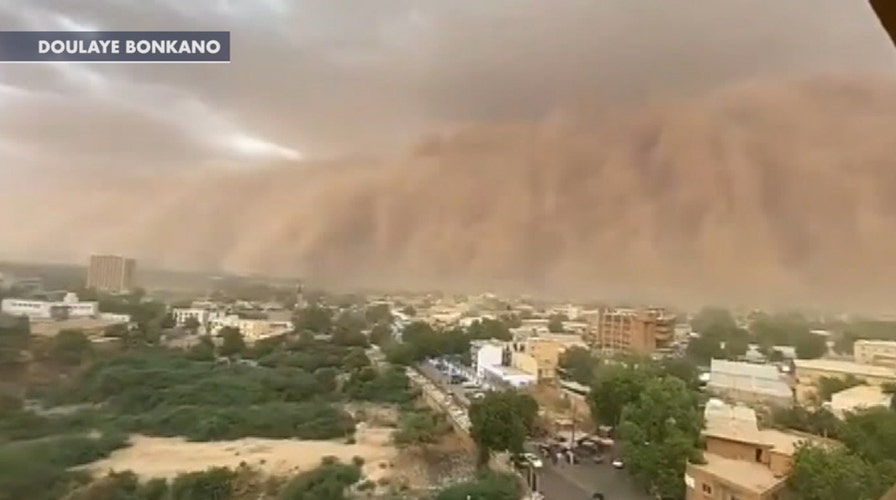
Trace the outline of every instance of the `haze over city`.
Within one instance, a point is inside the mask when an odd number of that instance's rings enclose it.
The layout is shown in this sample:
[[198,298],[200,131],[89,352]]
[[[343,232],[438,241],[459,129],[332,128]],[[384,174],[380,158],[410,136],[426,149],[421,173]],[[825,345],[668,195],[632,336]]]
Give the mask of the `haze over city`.
[[104,1],[86,5],[0,0],[0,22],[9,29],[221,29],[233,31],[233,62],[229,65],[34,65],[0,68],[0,258],[76,262],[95,252],[123,253],[158,267],[297,275],[333,286],[367,285],[457,289],[492,289],[695,303],[708,300],[874,307],[884,305],[896,271],[891,259],[896,246],[892,130],[896,123],[893,50],[865,2],[818,1],[795,4],[766,1],[736,1],[698,6],[690,2],[610,1],[358,1],[349,6],[333,2],[160,2]]

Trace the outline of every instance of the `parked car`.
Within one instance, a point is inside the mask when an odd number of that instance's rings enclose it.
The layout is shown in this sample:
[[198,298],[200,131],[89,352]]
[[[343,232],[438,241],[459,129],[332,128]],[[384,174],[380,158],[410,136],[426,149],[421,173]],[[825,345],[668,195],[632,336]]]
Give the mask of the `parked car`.
[[612,461],[612,466],[618,469],[623,469],[624,467],[624,463],[622,459],[618,458]]
[[533,453],[528,452],[523,454],[523,456],[528,463],[533,467],[537,469],[543,467],[543,463],[539,457]]

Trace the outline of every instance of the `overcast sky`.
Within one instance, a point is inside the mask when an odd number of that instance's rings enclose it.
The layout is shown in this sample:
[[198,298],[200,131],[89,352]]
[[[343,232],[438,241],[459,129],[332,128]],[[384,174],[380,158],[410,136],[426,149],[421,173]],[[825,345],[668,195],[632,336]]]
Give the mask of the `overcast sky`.
[[690,0],[151,0],[0,0],[0,29],[53,30],[189,30],[232,30],[232,65],[0,65],[0,174],[7,181],[44,167],[80,168],[98,166],[166,168],[201,165],[226,165],[390,150],[444,124],[537,117],[578,98],[640,98],[653,94],[686,92],[735,78],[760,74],[866,70],[887,72],[896,66],[896,55],[865,0],[727,0],[723,2],[697,2]]

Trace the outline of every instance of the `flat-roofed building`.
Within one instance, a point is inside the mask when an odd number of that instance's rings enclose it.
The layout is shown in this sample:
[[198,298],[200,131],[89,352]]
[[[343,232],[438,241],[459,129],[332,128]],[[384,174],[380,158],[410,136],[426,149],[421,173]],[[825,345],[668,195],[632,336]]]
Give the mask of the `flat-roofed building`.
[[748,409],[725,411],[716,408],[706,411],[706,427],[703,432],[703,440],[705,444],[704,463],[700,464],[687,463],[685,476],[686,500],[777,500],[785,498],[787,478],[792,466],[793,457],[799,445],[807,441],[822,445],[832,445],[833,442],[805,434],[768,429],[758,429],[754,413],[750,417]]
[[828,405],[832,413],[842,418],[849,412],[854,412],[877,407],[890,407],[892,395],[884,392],[883,388],[879,386],[863,385],[858,385],[832,394],[830,403]]
[[823,378],[846,378],[850,376],[854,377],[869,385],[880,385],[892,383],[896,383],[896,372],[893,368],[864,364],[848,361],[824,359],[814,359],[812,360],[795,360],[794,364],[797,387],[796,395],[799,402],[804,403],[811,403],[815,398],[819,381]]
[[12,298],[3,299],[0,303],[0,311],[13,316],[25,316],[33,320],[65,320],[71,318],[88,318],[99,315],[98,303],[94,301],[81,302],[75,293],[67,293],[61,301],[41,301]]
[[748,404],[759,404],[781,406],[789,406],[793,404],[793,391],[786,379],[774,365],[766,365],[715,359],[711,361],[707,390],[719,396]]
[[896,366],[896,341],[872,340],[857,340],[854,344],[853,354],[856,362],[862,364],[883,366],[892,368]]
[[606,354],[626,353],[639,354],[652,354],[656,349],[668,346],[674,339],[675,317],[666,313],[663,309],[654,308],[644,309],[603,309],[599,317],[597,329],[586,331],[586,340],[592,348]]
[[549,334],[529,337],[519,341],[511,342],[511,366],[525,372],[535,376],[538,382],[546,382],[556,380],[560,356],[563,352],[572,347],[588,348],[579,335]]
[[510,388],[520,388],[534,385],[537,381],[535,376],[512,367],[504,366],[483,366],[481,372],[481,376],[483,383],[489,386],[501,389]]

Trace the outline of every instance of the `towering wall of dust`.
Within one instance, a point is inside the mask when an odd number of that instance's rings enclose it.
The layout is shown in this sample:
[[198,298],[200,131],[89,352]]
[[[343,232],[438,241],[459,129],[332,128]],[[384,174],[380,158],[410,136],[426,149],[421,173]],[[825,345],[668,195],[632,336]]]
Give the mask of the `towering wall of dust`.
[[105,172],[47,178],[0,200],[0,240],[8,243],[5,253],[31,258],[82,259],[92,251],[123,252],[160,265],[268,272],[297,272],[323,283],[456,287],[509,287],[592,296],[633,296],[636,292],[667,300],[840,300],[885,302],[896,278],[896,140],[896,84],[872,79],[817,78],[797,81],[754,81],[689,99],[624,109],[602,106],[592,113],[560,113],[534,123],[474,124],[422,140],[401,160],[388,163],[282,166],[256,173],[192,173],[143,175]]

